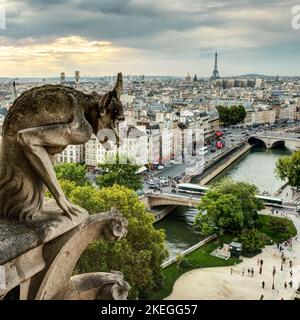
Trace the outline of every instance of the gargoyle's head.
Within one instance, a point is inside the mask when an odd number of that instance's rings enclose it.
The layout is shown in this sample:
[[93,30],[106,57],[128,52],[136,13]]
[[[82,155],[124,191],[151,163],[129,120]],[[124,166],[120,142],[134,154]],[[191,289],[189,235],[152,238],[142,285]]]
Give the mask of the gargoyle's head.
[[113,90],[107,93],[100,97],[98,108],[98,128],[97,136],[100,142],[102,143],[106,142],[108,138],[107,131],[101,129],[109,129],[113,131],[115,135],[117,142],[119,141],[119,122],[125,120],[125,118],[122,104],[120,100],[123,88],[123,80],[122,73],[119,73],[117,77],[117,81],[115,86]]

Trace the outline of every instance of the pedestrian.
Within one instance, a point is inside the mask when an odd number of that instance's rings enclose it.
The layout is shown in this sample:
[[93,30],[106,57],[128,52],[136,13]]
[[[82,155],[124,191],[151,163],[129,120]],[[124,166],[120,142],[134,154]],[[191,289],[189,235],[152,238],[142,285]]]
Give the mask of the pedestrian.
[[250,274],[250,268],[248,268],[248,277]]
[[264,299],[264,295],[263,294],[260,296],[260,300],[263,300]]
[[265,282],[263,281],[262,281],[262,286],[263,290],[265,286]]
[[259,270],[259,274],[262,274],[262,267],[260,267]]
[[289,261],[290,268],[292,268],[292,260]]
[[291,269],[290,274],[291,278],[293,275],[293,271]]
[[259,267],[260,261],[260,259],[257,259],[257,263]]
[[261,258],[260,262],[261,268],[263,265],[263,260]]
[[243,268],[242,271],[242,276],[244,276],[245,270],[245,268]]
[[285,290],[287,287],[287,282],[285,280],[284,285]]
[[276,273],[276,268],[277,267],[273,266],[273,273]]
[[291,289],[293,285],[292,279],[289,283],[290,287]]
[[233,268],[231,268],[231,276],[233,273]]
[[252,278],[254,275],[254,268],[252,266],[251,271]]

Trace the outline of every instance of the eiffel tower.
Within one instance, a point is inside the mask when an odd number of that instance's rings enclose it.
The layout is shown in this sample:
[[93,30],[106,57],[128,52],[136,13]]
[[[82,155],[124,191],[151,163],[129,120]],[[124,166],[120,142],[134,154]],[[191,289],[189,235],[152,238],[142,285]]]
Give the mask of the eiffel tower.
[[213,80],[220,79],[220,78],[217,66],[217,51],[215,54],[215,65],[212,75],[210,79]]

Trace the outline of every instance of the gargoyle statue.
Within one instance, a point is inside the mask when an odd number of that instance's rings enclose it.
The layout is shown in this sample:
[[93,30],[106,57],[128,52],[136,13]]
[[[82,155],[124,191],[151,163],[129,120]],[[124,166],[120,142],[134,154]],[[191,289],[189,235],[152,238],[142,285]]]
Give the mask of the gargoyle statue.
[[4,121],[2,136],[2,143],[0,157],[0,219],[13,220],[30,220],[34,214],[43,212],[43,206],[45,186],[50,191],[64,215],[70,218],[74,215],[86,214],[85,210],[72,204],[65,196],[56,178],[52,163],[54,155],[60,153],[69,145],[85,144],[90,138],[93,132],[96,136],[100,129],[112,129],[118,141],[118,122],[124,120],[123,108],[120,99],[123,87],[123,76],[119,72],[114,89],[103,95],[98,95],[97,93],[87,94],[69,87],[61,85],[47,85],[34,88],[24,93],[15,100]]

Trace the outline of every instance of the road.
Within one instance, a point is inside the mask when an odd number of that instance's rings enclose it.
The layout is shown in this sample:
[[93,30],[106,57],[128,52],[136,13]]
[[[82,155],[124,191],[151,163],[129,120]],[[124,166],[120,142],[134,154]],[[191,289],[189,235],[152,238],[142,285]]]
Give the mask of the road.
[[[217,149],[211,145],[207,145],[208,153],[204,157],[205,164],[213,160],[223,153],[224,153],[241,142],[246,137],[241,133],[247,130],[244,129],[230,129],[230,134],[228,133],[224,135],[225,139],[224,138],[225,144],[225,148],[221,149]],[[179,164],[170,164],[166,166],[163,170],[155,170],[152,174],[153,178],[164,177],[175,177],[180,175],[184,173],[186,169],[190,167],[190,164],[181,163]],[[213,148],[216,152],[210,152]]]

